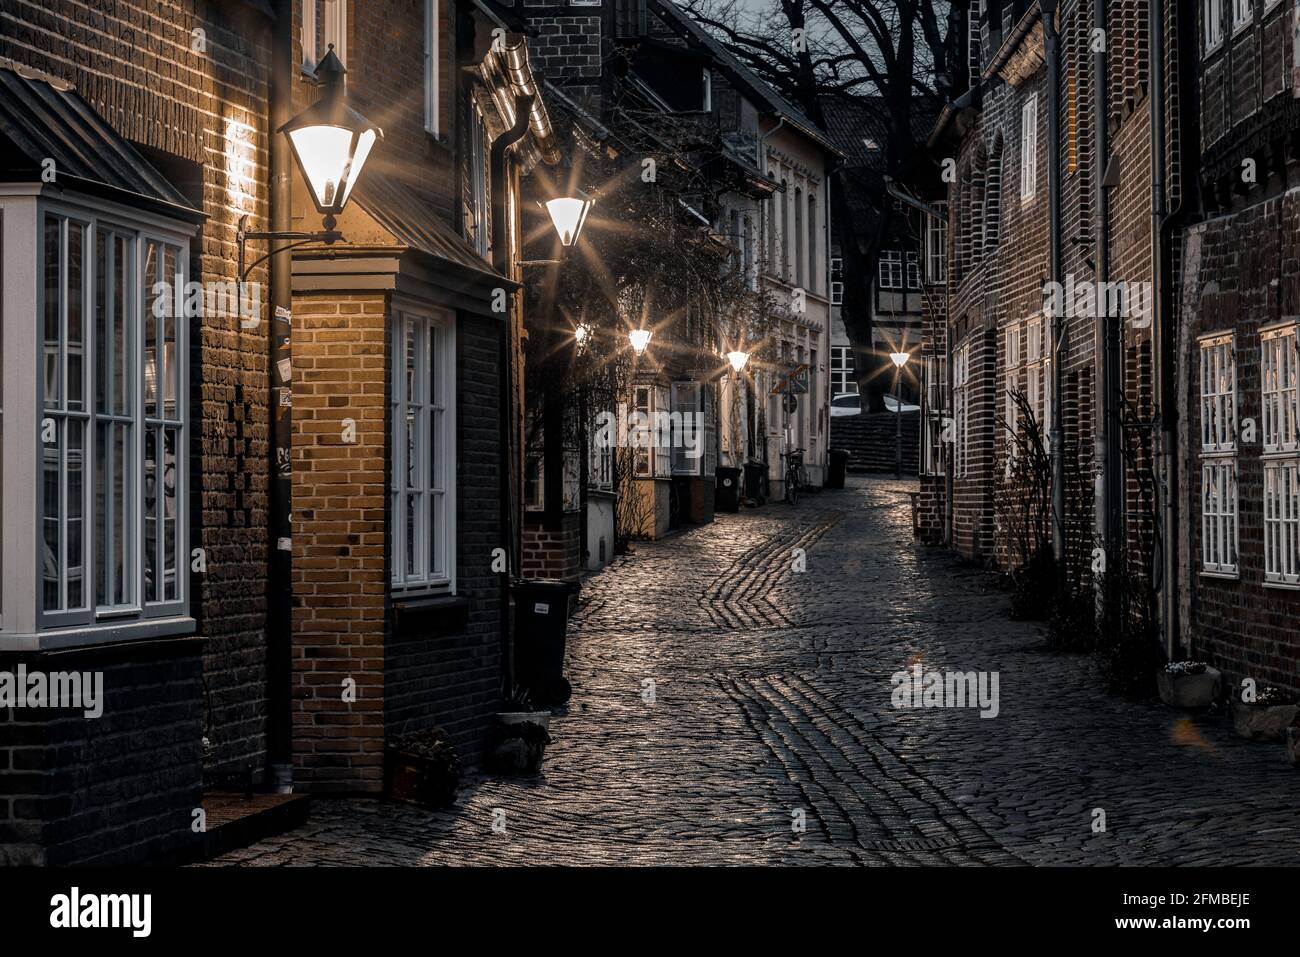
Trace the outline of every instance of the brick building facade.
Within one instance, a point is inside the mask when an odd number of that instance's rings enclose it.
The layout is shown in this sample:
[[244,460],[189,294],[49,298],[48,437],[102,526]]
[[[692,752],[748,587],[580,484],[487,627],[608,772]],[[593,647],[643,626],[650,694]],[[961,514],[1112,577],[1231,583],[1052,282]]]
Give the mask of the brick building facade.
[[[37,863],[126,862],[190,851],[204,786],[269,785],[277,720],[288,736],[296,789],[376,793],[383,787],[384,745],[394,735],[441,725],[473,764],[509,677],[510,629],[498,553],[506,548],[512,470],[510,356],[520,368],[523,305],[518,278],[520,175],[559,158],[517,23],[504,22],[492,5],[410,0],[370,3],[246,0],[98,3],[5,1],[0,8],[0,242],[2,246],[6,515],[4,537],[0,671],[102,673],[102,711],[0,709],[0,861]],[[293,62],[286,112],[302,111],[317,97],[314,72],[332,49],[347,71],[349,102],[383,126],[383,136],[338,221],[339,242],[299,241],[291,256],[288,311],[272,320],[266,239],[248,240],[249,287],[237,305],[240,221],[264,232],[272,217],[272,64],[278,48]],[[290,635],[271,634],[270,548],[290,553]],[[269,492],[273,471],[292,483],[292,526],[277,541]],[[309,234],[322,223],[296,170],[288,222]],[[236,290],[227,308],[196,310],[184,284]],[[289,685],[282,699],[272,675],[276,644],[287,640]],[[287,444],[276,447],[271,412],[294,407]],[[272,364],[272,328],[283,327],[293,351]]]

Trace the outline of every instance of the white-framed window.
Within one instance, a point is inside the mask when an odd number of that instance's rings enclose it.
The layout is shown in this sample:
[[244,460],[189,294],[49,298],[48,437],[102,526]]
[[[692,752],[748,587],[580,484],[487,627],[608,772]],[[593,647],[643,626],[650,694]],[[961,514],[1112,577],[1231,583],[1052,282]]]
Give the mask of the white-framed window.
[[672,474],[672,437],[670,433],[670,392],[667,386],[643,384],[633,386],[633,409],[636,414],[636,428],[639,434],[632,437],[633,453],[633,474],[640,478],[669,478]]
[[1261,330],[1261,377],[1263,444],[1264,454],[1297,452],[1300,430],[1297,425],[1298,405],[1297,385],[1300,378],[1297,348],[1297,325],[1289,325]]
[[440,109],[441,79],[440,75],[441,59],[439,0],[425,0],[424,19],[425,130],[435,137],[440,137],[442,132]]
[[1253,0],[1232,0],[1233,30],[1234,34],[1250,25],[1253,20]]
[[808,229],[807,250],[808,288],[810,292],[816,293],[820,291],[819,277],[817,268],[818,238],[817,201],[810,185],[808,197]]
[[469,105],[469,127],[467,131],[469,155],[469,171],[464,219],[466,238],[485,259],[488,255],[490,238],[486,128],[483,115],[477,104],[471,101]]
[[1208,53],[1214,51],[1222,44],[1224,27],[1223,20],[1223,0],[1202,0],[1204,51]]
[[972,349],[972,344],[968,342],[959,348],[954,357],[953,378],[953,406],[955,433],[954,438],[954,476],[960,478],[967,477],[969,468],[970,420],[970,368]]
[[1200,377],[1202,454],[1236,453],[1236,385],[1234,340],[1232,334],[1219,334],[1200,340]]
[[1049,345],[1050,327],[1041,317],[1033,317],[1026,322],[1021,346],[1024,366],[1024,390],[1038,427],[1040,440],[1044,449],[1050,449],[1052,402],[1050,374],[1051,358]]
[[[614,485],[615,443],[612,436],[604,437],[601,429],[596,427],[589,438],[588,488],[612,492]],[[614,415],[613,411],[609,409],[609,414]]]
[[[926,281],[931,284],[939,284],[946,281],[946,260],[947,222],[942,218],[927,214],[925,231]],[[936,204],[941,211],[946,209],[946,203]]]
[[1294,321],[1285,325],[1261,330],[1261,384],[1263,445],[1265,581],[1270,584],[1292,586],[1300,585],[1300,427],[1298,423],[1297,387],[1300,382],[1300,354],[1297,350],[1297,326]]
[[920,269],[918,252],[910,251],[906,253],[906,281],[908,290],[918,290],[920,287]]
[[1021,149],[1021,168],[1020,193],[1022,201],[1028,201],[1034,197],[1037,182],[1038,102],[1037,94],[1032,94],[1026,100],[1022,108]]
[[843,259],[839,256],[832,256],[831,264],[830,301],[832,305],[842,305],[844,289],[843,274]]
[[398,308],[394,310],[391,367],[393,371],[390,405],[393,452],[389,480],[392,529],[390,563],[394,590],[455,592],[455,518],[456,432],[455,399],[455,325],[453,316],[441,311],[431,314]]
[[1014,437],[1019,431],[1018,408],[1014,398],[1014,391],[1023,388],[1021,380],[1021,332],[1020,324],[1016,322],[1006,328],[1004,336],[1005,366],[1004,409],[1004,428],[1007,432],[1007,446],[1009,450],[1014,450]]
[[[673,382],[671,388],[672,416],[670,438],[672,457],[672,474],[677,475],[699,475],[703,456],[703,432],[701,386],[699,382]],[[699,452],[698,457],[690,454],[691,448]]]
[[313,73],[332,43],[336,56],[347,66],[347,0],[302,0],[302,25],[301,42],[303,53],[302,72]]
[[879,272],[879,285],[882,290],[902,290],[904,282],[904,261],[902,252],[898,250],[885,250],[881,252],[878,266]]
[[39,406],[32,427],[37,449],[39,538],[35,543],[39,584],[34,611],[38,629],[118,627],[127,622],[187,616],[189,603],[188,500],[188,325],[185,315],[189,244],[184,234],[133,225],[115,215],[63,203],[43,203],[38,206],[39,239],[34,242],[40,284],[37,293],[41,358],[37,375]]
[[923,468],[926,474],[941,474],[944,468],[943,447],[944,416],[946,411],[946,362],[942,356],[929,356],[924,359],[923,369],[924,383],[924,423],[925,431]]
[[1201,457],[1202,480],[1202,550],[1203,572],[1212,575],[1236,576],[1238,571],[1238,471],[1236,429],[1236,385],[1234,336],[1229,333],[1204,336],[1199,342],[1200,362]]
[[844,394],[858,394],[858,386],[855,376],[855,362],[851,346],[833,346],[831,348],[831,374],[832,396]]

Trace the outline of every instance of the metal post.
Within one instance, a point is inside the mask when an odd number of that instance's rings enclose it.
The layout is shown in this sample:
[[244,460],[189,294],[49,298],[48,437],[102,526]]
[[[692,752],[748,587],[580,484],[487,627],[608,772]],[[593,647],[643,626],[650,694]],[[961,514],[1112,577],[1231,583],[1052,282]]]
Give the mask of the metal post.
[[894,395],[896,406],[896,478],[901,478],[902,453],[901,448],[901,406],[900,385],[901,367],[896,366]]

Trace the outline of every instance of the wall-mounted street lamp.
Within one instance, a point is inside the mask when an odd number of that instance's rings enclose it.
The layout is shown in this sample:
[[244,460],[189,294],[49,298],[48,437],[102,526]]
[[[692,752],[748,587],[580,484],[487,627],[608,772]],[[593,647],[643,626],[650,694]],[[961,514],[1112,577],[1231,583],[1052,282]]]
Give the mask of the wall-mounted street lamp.
[[727,353],[726,357],[734,372],[738,374],[743,370],[749,358],[749,353],[738,350]]
[[629,339],[633,349],[637,357],[642,356],[646,350],[652,336],[652,331],[645,329],[637,329],[629,331]]
[[[547,211],[563,247],[567,249],[576,244],[594,201],[589,196],[577,190],[574,195],[554,198],[538,205]],[[521,267],[540,265],[553,265],[561,263],[560,259],[518,261],[517,265]]]
[[891,359],[898,370],[901,370],[903,366],[907,363],[910,358],[910,353],[906,352],[894,352],[890,354]]
[[251,231],[247,229],[247,215],[241,218],[237,235],[241,287],[248,271],[270,256],[270,252],[244,269],[246,240],[295,240],[273,252],[280,252],[311,241],[332,244],[343,237],[336,229],[336,215],[343,210],[374,146],[384,136],[380,128],[348,105],[346,97],[346,70],[331,46],[314,73],[323,92],[317,102],[284,124],[277,132],[285,134],[317,210],[323,217],[323,230],[316,232],[284,231]]
[[590,342],[592,335],[592,328],[589,323],[581,322],[574,327],[574,336],[578,354],[582,354]]

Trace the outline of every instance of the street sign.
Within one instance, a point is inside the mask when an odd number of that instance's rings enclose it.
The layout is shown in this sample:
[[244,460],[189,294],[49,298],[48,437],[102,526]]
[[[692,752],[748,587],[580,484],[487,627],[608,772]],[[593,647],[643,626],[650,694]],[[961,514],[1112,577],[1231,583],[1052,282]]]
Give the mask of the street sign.
[[804,363],[792,369],[782,377],[778,379],[771,392],[772,396],[783,393],[790,394],[806,394],[809,390],[809,365]]

